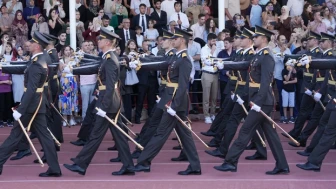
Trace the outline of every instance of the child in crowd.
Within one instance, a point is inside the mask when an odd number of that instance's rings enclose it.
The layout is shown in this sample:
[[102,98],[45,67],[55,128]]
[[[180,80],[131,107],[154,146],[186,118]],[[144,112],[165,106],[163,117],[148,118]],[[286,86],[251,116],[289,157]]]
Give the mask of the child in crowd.
[[135,29],[136,34],[136,38],[137,46],[140,47],[142,46],[142,43],[144,39],[144,36],[140,33],[142,33],[142,28],[140,26],[136,26]]
[[154,27],[154,20],[150,19],[148,23],[148,28],[149,29],[145,30],[144,34],[144,38],[150,41],[150,45],[153,47],[155,46],[156,40],[156,39],[159,35],[158,31]]
[[[287,65],[285,69],[282,70],[283,82],[282,98],[284,115],[285,118],[283,122],[284,123],[288,124],[289,122],[294,124],[295,120],[293,116],[293,109],[295,106],[295,85],[297,82],[296,72],[295,68],[291,65]],[[287,114],[287,108],[289,108],[290,114],[290,119],[288,119]]]

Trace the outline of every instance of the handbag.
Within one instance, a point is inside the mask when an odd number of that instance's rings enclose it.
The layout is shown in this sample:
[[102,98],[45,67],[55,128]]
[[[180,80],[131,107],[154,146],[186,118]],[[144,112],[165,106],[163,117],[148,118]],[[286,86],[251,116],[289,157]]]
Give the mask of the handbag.
[[133,69],[129,70],[131,71],[127,70],[126,73],[125,85],[133,85],[139,83],[139,79],[138,78],[135,70]]

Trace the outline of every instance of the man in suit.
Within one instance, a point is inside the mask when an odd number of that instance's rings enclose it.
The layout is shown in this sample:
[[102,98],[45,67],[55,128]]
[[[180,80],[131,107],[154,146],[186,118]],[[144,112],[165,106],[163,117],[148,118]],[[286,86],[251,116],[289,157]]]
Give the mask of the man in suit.
[[148,27],[148,22],[150,18],[146,13],[146,5],[142,3],[142,4],[139,5],[139,7],[140,13],[133,17],[132,22],[131,28],[134,30],[135,30],[135,27],[138,26],[142,27],[142,32],[144,33]]
[[162,29],[166,29],[167,25],[167,14],[166,12],[161,10],[161,0],[155,0],[155,8],[151,15],[150,16],[154,21],[154,27],[155,29],[156,27],[161,37],[163,33]]
[[123,28],[122,29],[117,31],[117,34],[120,36],[121,40],[119,42],[120,47],[121,51],[121,55],[122,55],[125,49],[125,46],[128,41],[129,40],[131,39],[136,41],[136,36],[135,31],[130,29],[130,19],[128,18],[124,18],[122,24],[123,24]]

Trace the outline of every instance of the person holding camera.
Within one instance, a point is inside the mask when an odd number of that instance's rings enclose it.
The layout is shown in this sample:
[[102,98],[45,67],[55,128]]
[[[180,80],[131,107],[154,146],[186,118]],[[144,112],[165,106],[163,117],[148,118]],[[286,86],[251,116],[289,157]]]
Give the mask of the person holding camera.
[[262,27],[267,29],[270,30],[274,30],[274,28],[276,24],[276,19],[278,16],[274,11],[274,6],[272,2],[268,2],[266,5],[265,9],[262,14],[262,23],[263,21]]

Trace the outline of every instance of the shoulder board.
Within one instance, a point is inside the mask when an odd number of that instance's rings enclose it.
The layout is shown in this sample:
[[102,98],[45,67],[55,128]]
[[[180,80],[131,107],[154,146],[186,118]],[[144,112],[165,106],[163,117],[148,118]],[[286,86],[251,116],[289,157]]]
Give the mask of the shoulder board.
[[320,51],[317,47],[315,51],[317,53]]
[[187,53],[183,52],[185,53],[182,53],[182,58],[183,58],[187,57]]
[[38,60],[38,57],[36,57],[32,60],[35,62]]
[[333,54],[330,50],[328,53],[329,57],[330,56]]
[[270,53],[269,52],[268,50],[264,50],[263,53],[264,54],[266,55]]
[[254,54],[254,52],[251,48],[251,50],[249,50],[248,54]]
[[105,58],[106,59],[110,59],[111,57],[112,56],[108,53]]
[[171,56],[175,53],[171,52],[170,51],[169,56]]

